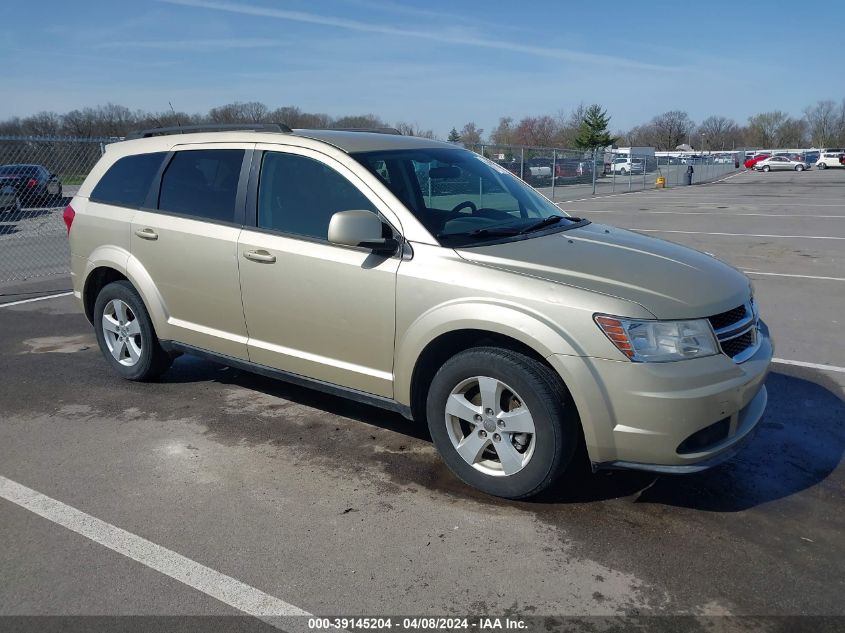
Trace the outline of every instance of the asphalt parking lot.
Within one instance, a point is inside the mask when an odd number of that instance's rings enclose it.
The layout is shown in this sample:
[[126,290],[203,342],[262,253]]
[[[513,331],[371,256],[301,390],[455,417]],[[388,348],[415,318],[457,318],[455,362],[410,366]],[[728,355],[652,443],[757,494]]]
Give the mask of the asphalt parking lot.
[[[703,474],[672,477],[620,471],[573,475],[564,487],[535,502],[505,502],[475,492],[458,483],[438,460],[425,430],[389,413],[188,357],[179,358],[160,383],[138,384],[118,380],[100,356],[91,328],[70,296],[0,307],[0,568],[0,615],[237,615],[246,603],[327,615],[509,615],[521,617],[649,615],[845,616],[845,467],[845,345],[840,330],[845,312],[845,172],[742,173],[718,183],[561,203],[571,213],[686,244],[725,259],[752,277],[762,316],[770,324],[778,359],[768,380],[770,404],[757,436],[730,462]],[[22,286],[15,291],[23,298],[34,288]],[[68,281],[52,279],[51,291]]]

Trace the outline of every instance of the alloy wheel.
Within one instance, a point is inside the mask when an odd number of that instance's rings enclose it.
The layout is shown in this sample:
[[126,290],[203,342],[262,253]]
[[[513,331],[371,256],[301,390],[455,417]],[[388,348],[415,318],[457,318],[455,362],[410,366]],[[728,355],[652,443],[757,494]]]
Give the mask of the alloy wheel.
[[124,366],[131,367],[139,362],[143,347],[142,335],[139,321],[129,305],[120,299],[113,299],[106,304],[102,318],[102,329],[105,341],[109,351],[115,359]]
[[523,399],[505,383],[492,377],[477,376],[462,381],[450,393],[445,406],[445,421],[449,437],[457,453],[475,469],[485,474],[495,476],[510,476],[520,471],[530,462],[536,444],[534,420]]

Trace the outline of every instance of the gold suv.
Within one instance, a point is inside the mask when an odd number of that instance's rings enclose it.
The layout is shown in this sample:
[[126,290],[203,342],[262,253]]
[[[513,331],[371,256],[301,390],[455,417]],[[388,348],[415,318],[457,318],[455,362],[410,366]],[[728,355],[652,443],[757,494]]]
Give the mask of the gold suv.
[[272,125],[226,131],[188,128],[150,130],[108,148],[64,213],[71,243],[74,292],[93,325],[104,356],[115,371],[130,380],[152,380],[166,371],[175,356],[185,352],[396,411],[410,420],[425,421],[444,461],[460,479],[488,493],[511,498],[529,497],[555,483],[580,450],[595,468],[620,467],[682,473],[699,471],[729,457],[758,424],[767,402],[764,380],[773,354],[767,328],[759,318],[748,278],[711,256],[664,241],[570,216],[496,163],[454,145],[382,131],[292,130]]

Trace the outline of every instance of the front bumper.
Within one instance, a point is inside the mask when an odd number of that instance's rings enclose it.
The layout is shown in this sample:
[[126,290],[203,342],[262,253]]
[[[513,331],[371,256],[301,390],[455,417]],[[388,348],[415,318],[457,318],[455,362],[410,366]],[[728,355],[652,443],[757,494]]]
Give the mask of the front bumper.
[[[750,438],[763,415],[767,400],[764,384],[773,353],[773,347],[765,324],[761,322],[758,333],[759,346],[753,355],[741,364],[722,354],[699,359],[664,363],[643,363],[556,355],[549,358],[568,386],[578,409],[590,458],[594,468],[630,468],[660,472],[689,473],[706,469],[732,456],[743,442]],[[718,423],[724,426],[724,433],[692,452],[678,448],[692,436]]]

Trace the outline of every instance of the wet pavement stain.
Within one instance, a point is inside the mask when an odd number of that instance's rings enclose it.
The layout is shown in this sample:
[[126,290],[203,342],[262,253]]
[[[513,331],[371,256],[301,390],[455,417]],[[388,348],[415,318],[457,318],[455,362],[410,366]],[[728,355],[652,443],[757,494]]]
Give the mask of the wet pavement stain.
[[58,336],[31,338],[23,341],[23,345],[30,348],[22,353],[31,353],[35,354],[52,353],[76,353],[98,347],[93,334],[86,335],[66,336]]

